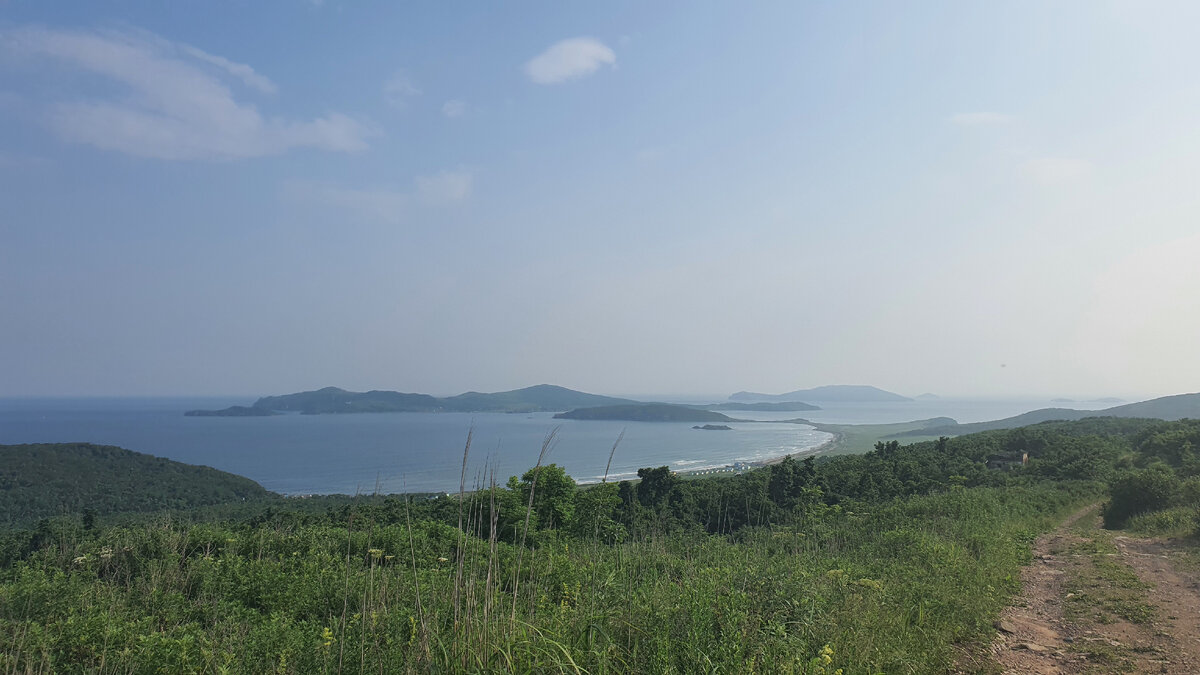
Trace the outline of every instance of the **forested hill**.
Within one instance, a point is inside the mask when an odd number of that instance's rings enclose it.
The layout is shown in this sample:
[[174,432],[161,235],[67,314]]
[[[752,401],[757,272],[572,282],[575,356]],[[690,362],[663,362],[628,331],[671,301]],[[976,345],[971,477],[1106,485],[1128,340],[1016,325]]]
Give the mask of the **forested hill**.
[[[425,394],[377,390],[366,392],[353,392],[335,387],[291,394],[259,398],[250,409],[267,414],[275,411],[298,412],[305,414],[325,414],[383,412],[558,412],[575,408],[636,403],[632,400],[585,393],[554,385],[543,384],[516,390],[491,393],[469,392],[450,397],[440,398]],[[245,407],[233,406],[221,411],[196,410],[185,413],[190,416],[247,416]]]
[[1045,408],[998,420],[974,423],[949,425],[898,434],[897,436],[932,435],[963,435],[986,431],[1017,428],[1049,421],[1073,421],[1093,417],[1139,418],[1173,421],[1184,419],[1200,419],[1200,392],[1163,397],[1099,410],[1080,410],[1064,408]]
[[100,515],[122,512],[142,512],[166,509],[187,509],[224,503],[271,499],[278,497],[250,479],[207,467],[190,465],[110,446],[75,443],[53,444],[0,445],[0,526],[28,524],[42,518],[90,510]]

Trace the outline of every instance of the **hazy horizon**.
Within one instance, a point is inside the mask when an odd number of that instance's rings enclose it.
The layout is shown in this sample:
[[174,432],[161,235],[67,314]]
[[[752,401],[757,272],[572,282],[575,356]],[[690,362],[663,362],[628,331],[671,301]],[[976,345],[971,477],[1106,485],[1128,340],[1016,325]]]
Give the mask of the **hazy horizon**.
[[510,390],[540,383],[634,397],[784,392],[829,384],[868,384],[909,396],[1121,398],[1129,401],[1200,390],[1200,233],[1194,176],[1200,175],[1198,3],[1135,2],[646,4],[404,5],[379,1],[279,0],[241,5],[101,1],[66,5],[11,0],[0,20],[0,396],[261,396],[332,386],[445,394]]
[[[541,384],[549,384],[594,394],[647,401],[708,402],[723,402],[739,390],[765,394],[781,394],[797,390],[817,387],[798,387],[774,392],[750,388],[721,393],[646,391],[642,392],[620,391],[594,391],[551,382],[541,382],[501,389],[487,390],[472,388],[453,391],[432,390],[426,391],[392,387],[348,387],[335,384],[314,386],[293,390],[276,390],[253,393],[231,393],[209,392],[205,393],[171,392],[115,394],[85,394],[63,393],[28,395],[0,395],[2,400],[71,399],[185,399],[204,400],[244,399],[252,401],[260,397],[311,391],[331,386],[354,392],[365,392],[373,389],[425,394],[437,397],[448,397],[469,392],[493,393],[521,389]],[[919,392],[919,393],[878,388],[913,399],[930,393],[937,398],[955,401],[1052,401],[1060,398],[1082,403],[1108,398],[1118,399],[1126,403],[1182,394],[1197,393],[1184,391],[1163,393],[1073,393],[1069,392],[996,394]]]

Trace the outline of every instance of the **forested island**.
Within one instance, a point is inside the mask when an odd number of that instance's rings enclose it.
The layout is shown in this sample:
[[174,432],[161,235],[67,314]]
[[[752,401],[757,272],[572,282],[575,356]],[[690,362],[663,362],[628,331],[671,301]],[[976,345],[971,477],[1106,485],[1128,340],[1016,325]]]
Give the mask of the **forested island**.
[[493,412],[516,413],[565,411],[573,408],[637,403],[631,400],[585,393],[554,385],[543,384],[516,390],[492,393],[469,392],[455,396],[440,398],[425,394],[375,390],[367,392],[353,392],[334,387],[285,395],[261,397],[249,407],[235,406],[219,410],[191,410],[184,414],[190,416],[264,416],[282,412],[297,412],[301,414],[339,414],[385,412]]
[[[377,496],[282,499],[240,478],[109,448],[72,445],[1,446],[6,505],[35,519],[0,527],[0,642],[6,667],[15,672],[562,672],[746,672],[843,673],[999,671],[992,655],[998,629],[1019,630],[998,617],[1018,592],[1035,536],[1097,501],[1106,528],[1118,528],[1130,547],[1141,534],[1196,535],[1200,422],[1110,418],[1033,425],[911,444],[879,443],[865,454],[795,459],[739,474],[683,479],[664,467],[643,467],[635,479],[580,487],[560,466],[543,463],[477,492],[431,497]],[[1069,566],[1056,602],[1070,608],[1084,636],[1131,617],[1170,632],[1172,607],[1156,605],[1107,534],[1085,519],[1072,530],[1088,547],[1064,549],[1046,558],[1072,558],[1088,576],[1076,577]],[[1051,648],[1030,642],[1024,653],[1061,651],[1081,662],[1137,671],[1146,659],[1178,658],[1174,652],[1080,641]],[[189,490],[179,503],[151,495]],[[169,511],[142,513],[157,502]]]

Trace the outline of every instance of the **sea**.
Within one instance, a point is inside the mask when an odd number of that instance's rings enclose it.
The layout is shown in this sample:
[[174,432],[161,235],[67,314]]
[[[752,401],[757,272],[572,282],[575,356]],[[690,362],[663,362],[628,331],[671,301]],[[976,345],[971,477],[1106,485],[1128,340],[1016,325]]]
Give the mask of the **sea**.
[[[267,417],[185,417],[185,410],[250,404],[245,397],[176,398],[0,398],[0,444],[83,442],[117,446],[186,463],[206,466],[248,477],[268,489],[285,495],[450,492],[459,490],[465,445],[470,434],[465,488],[486,487],[494,475],[498,485],[534,466],[545,443],[548,447],[545,463],[556,463],[580,483],[633,478],[639,468],[666,465],[677,471],[696,471],[764,461],[784,455],[814,453],[832,437],[808,425],[782,422],[796,417],[832,424],[894,423],[945,416],[963,423],[998,419],[1045,407],[1100,409],[1115,404],[1096,402],[1053,402],[1047,399],[944,399],[883,403],[821,403],[822,410],[780,413],[725,411],[731,417],[760,421],[729,423],[730,431],[697,431],[691,423],[555,420],[552,413],[377,413],[330,415],[289,414]],[[659,400],[698,402],[694,397],[655,397]]]

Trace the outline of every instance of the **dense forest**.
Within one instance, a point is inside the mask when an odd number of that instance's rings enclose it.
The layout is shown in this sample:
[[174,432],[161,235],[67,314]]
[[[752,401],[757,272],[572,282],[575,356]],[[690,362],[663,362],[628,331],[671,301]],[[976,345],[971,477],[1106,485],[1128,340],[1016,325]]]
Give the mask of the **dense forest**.
[[116,447],[81,443],[51,444],[0,445],[0,527],[32,524],[39,519],[64,514],[103,514],[127,511],[140,512],[193,508],[221,504],[269,499],[276,496],[249,479],[207,467],[189,465]]
[[794,459],[736,476],[684,479],[663,467],[641,469],[638,480],[579,487],[561,468],[547,461],[503,483],[489,475],[464,494],[438,498],[394,496],[256,499],[137,515],[139,498],[84,518],[81,510],[3,532],[0,551],[0,665],[14,672],[678,672],[909,673],[946,671],[961,648],[989,640],[996,615],[1016,590],[1034,537],[1083,504],[1103,500],[1107,525],[1163,520],[1193,528],[1200,499],[1200,422],[1101,418],[1039,425],[908,445],[888,441],[863,455]]

